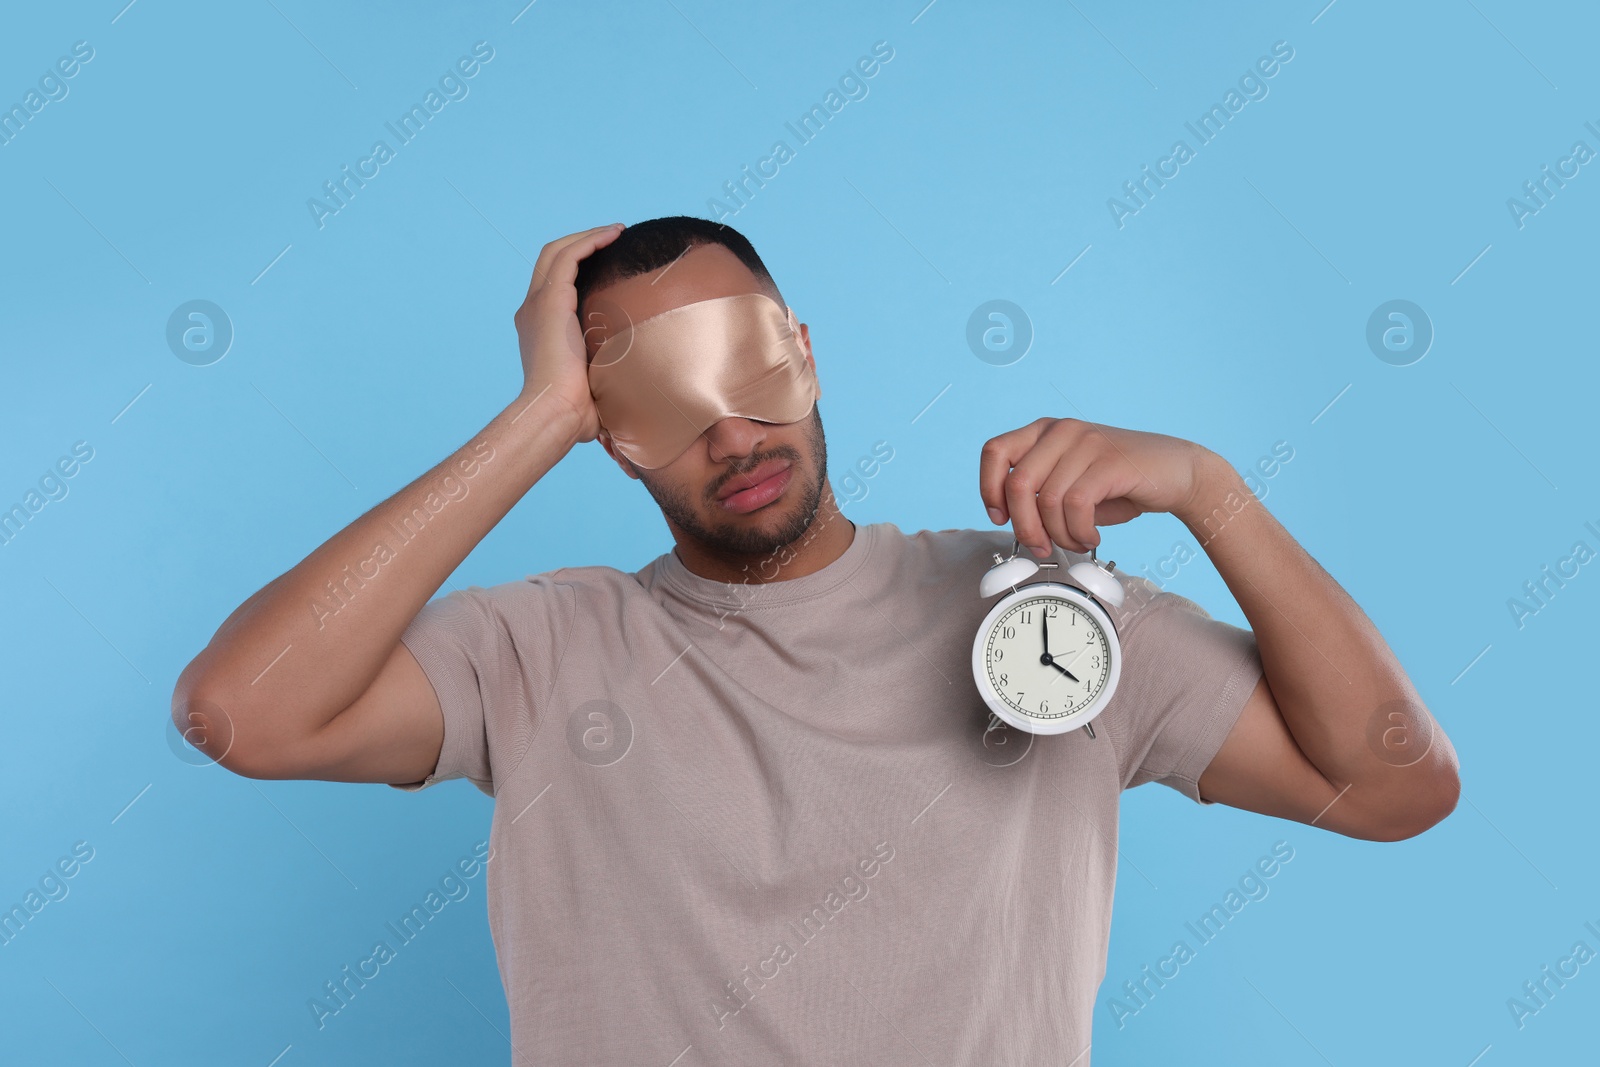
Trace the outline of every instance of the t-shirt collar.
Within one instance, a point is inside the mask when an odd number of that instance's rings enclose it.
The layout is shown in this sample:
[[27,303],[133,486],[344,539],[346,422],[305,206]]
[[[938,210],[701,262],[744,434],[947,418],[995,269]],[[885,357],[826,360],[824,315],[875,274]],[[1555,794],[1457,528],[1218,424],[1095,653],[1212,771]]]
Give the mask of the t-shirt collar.
[[[839,557],[815,572],[794,578],[782,578],[782,549],[759,565],[751,565],[751,581],[726,582],[705,577],[691,572],[672,549],[655,559],[655,568],[662,579],[689,599],[717,608],[735,607],[746,610],[790,604],[824,595],[837,589],[854,576],[869,556],[882,524],[856,525],[851,542]],[[761,577],[771,577],[776,569],[777,580],[761,581]]]

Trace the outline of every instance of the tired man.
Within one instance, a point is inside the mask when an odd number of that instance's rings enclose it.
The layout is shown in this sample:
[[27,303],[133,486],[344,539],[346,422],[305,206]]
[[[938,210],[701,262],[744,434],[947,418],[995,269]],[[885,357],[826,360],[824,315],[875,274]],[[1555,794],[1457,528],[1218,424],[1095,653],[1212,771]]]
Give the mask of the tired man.
[[[544,246],[517,322],[524,390],[459,451],[345,528],[238,608],[177,680],[173,713],[180,731],[225,767],[245,777],[387,783],[409,791],[461,776],[494,797],[487,908],[511,1019],[514,1064],[1090,1064],[1091,1009],[1106,967],[1121,790],[1158,780],[1201,804],[1221,803],[1377,842],[1418,835],[1451,812],[1459,792],[1455,754],[1377,629],[1212,450],[1180,438],[1043,417],[989,439],[979,458],[978,494],[997,528],[904,532],[888,521],[859,527],[842,515],[829,481],[812,342],[748,241],[722,224],[680,217],[582,231]],[[970,651],[989,604],[977,580],[1014,541],[1059,565],[1037,576],[1056,580],[1100,542],[1097,529],[1147,512],[1175,514],[1203,544],[1253,628],[1234,628],[1145,579],[1117,573],[1126,596],[1111,612],[1124,653],[1120,682],[1094,727],[1051,735],[1000,729],[975,688]],[[428,600],[493,525],[576,444],[595,440],[658,504],[676,544],[637,572],[578,565]],[[545,515],[550,525],[586,522],[582,500]]]

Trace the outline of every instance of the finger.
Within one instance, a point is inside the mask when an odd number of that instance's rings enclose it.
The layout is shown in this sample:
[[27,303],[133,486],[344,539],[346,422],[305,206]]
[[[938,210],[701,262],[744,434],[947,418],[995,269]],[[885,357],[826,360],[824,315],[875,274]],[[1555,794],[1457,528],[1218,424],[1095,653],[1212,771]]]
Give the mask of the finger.
[[[1086,439],[1085,424],[1075,420],[1053,420],[1027,454],[1019,460],[1007,480],[1008,502],[1013,509],[1013,525],[1018,531],[1018,540],[1032,548],[1036,556],[1047,557],[1055,544],[1066,545],[1072,540],[1060,519],[1058,505],[1054,513],[1043,507],[1041,494],[1059,468],[1068,485],[1074,475],[1095,458],[1096,451]],[[1031,532],[1025,537],[1015,519],[1019,505],[1028,513],[1023,523]],[[1013,498],[1026,494],[1026,503],[1018,505]]]
[[1089,548],[1074,532],[1068,521],[1065,503],[1097,456],[1086,448],[1073,448],[1063,453],[1052,471],[1048,472],[1038,492],[1037,504],[1043,525],[1055,543],[1073,552],[1087,552]]
[[1031,449],[1019,459],[1005,480],[1007,506],[1018,541],[1033,550],[1035,556],[1042,558],[1049,555],[1055,542],[1044,523],[1038,495],[1051,473],[1068,453],[1072,434],[1056,423],[1046,429]]
[[1016,468],[1005,477],[1006,510],[1016,539],[1020,544],[1033,550],[1036,556],[1042,555],[1037,547],[1048,544],[1049,536],[1042,524],[1037,505],[1036,489],[1028,484],[1025,473]]
[[538,284],[543,284],[547,278],[549,270],[559,253],[570,247],[613,232],[620,232],[622,224],[612,223],[583,230],[557,238],[549,242],[542,248],[535,266],[535,273]]
[[998,525],[1007,522],[1010,517],[1005,482],[1013,464],[1029,451],[1043,433],[1049,420],[1042,418],[1033,423],[990,439],[983,446],[980,456],[980,495],[993,520]]
[[1095,522],[1097,527],[1124,523],[1144,513],[1142,508],[1126,497],[1115,497],[1110,499],[1103,500],[1095,507]]
[[1128,474],[1112,460],[1102,458],[1090,466],[1065,492],[1061,501],[1060,510],[1071,538],[1083,546],[1079,551],[1085,551],[1100,544],[1100,535],[1095,524],[1103,502],[1120,497],[1130,488]]
[[619,224],[608,224],[564,236],[547,243],[542,249],[534,267],[527,296],[531,298],[539,289],[550,283],[571,285],[575,280],[578,261],[615,238],[622,228]]

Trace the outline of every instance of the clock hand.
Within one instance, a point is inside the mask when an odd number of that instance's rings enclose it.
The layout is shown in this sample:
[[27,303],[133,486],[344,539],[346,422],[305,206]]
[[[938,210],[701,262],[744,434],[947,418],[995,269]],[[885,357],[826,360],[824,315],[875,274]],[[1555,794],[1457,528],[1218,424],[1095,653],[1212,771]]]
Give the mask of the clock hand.
[[1080,681],[1070,671],[1058,664],[1050,654],[1047,652],[1041,655],[1040,660],[1041,664],[1052,667],[1059,671],[1070,679],[1075,682]]
[[1046,664],[1055,668],[1074,682],[1080,681],[1070,671],[1058,664],[1052,659]]
[[1043,651],[1047,656],[1049,652],[1048,629],[1048,616],[1047,609],[1041,606],[1043,645]]
[[[1092,647],[1092,639],[1087,643],[1075,653],[1072,656],[1068,663],[1070,665],[1073,663]],[[1061,669],[1065,672],[1065,668],[1059,668]],[[1078,681],[1075,677],[1073,681]],[[1052,661],[1052,665],[1054,665],[1053,660]],[[1071,677],[1070,673],[1068,677]]]

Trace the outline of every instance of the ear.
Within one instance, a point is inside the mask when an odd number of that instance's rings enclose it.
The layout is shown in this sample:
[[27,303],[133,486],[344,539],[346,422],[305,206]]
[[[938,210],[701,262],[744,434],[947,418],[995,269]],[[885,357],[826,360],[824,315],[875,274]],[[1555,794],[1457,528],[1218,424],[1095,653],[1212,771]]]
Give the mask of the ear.
[[806,361],[817,381],[816,392],[819,400],[822,394],[820,376],[816,374],[816,367],[809,337],[809,328],[807,324],[799,323],[793,312],[792,308],[787,308],[791,321],[791,329],[795,334],[805,355]]
[[597,439],[607,453],[618,465],[621,470],[631,479],[638,480],[639,476],[632,464],[617,450],[609,432],[602,427],[597,434]]

